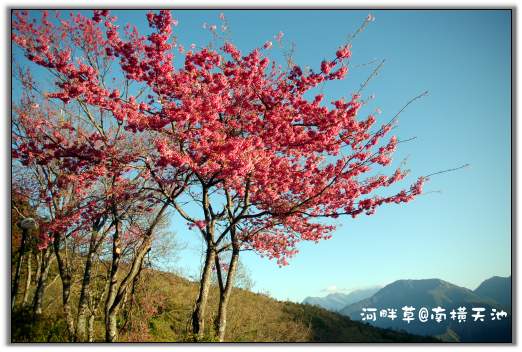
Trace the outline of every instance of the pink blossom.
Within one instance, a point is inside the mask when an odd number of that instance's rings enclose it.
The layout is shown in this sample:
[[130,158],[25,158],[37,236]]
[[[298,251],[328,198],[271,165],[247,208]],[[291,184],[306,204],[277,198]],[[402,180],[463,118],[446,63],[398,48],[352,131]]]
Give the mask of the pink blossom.
[[[359,114],[363,103],[358,95],[326,104],[322,94],[313,93],[320,84],[346,78],[351,50],[349,46],[340,47],[331,59],[320,62],[320,72],[304,70],[296,64],[285,71],[277,62],[272,64],[261,48],[243,52],[228,41],[220,48],[192,47],[174,66],[173,47],[184,53],[184,46],[175,43],[171,27],[176,24],[168,10],[146,14],[150,29],[144,36],[130,26],[123,37],[114,19],[98,15],[97,20],[79,17],[53,27],[46,18],[34,25],[26,14],[14,12],[12,40],[33,63],[63,78],[47,97],[68,104],[79,99],[94,110],[107,112],[106,117],[115,119],[103,127],[121,125],[122,140],[116,139],[114,131],[86,134],[77,126],[49,119],[43,108],[17,112],[27,139],[15,136],[13,156],[24,165],[58,163],[62,174],[40,196],[41,201],[50,204],[55,190],[72,187],[80,197],[95,190],[89,186],[102,177],[114,177],[120,185],[110,190],[112,199],[123,203],[138,197],[127,176],[138,164],[145,171],[144,159],[151,168],[143,181],[156,183],[168,189],[185,179],[171,177],[177,172],[191,176],[187,192],[201,193],[191,185],[201,182],[212,186],[211,192],[229,191],[240,210],[247,194],[258,215],[240,219],[237,235],[242,249],[250,249],[283,265],[296,254],[298,244],[303,241],[317,242],[329,238],[336,227],[316,219],[372,214],[383,204],[409,202],[422,192],[424,178],[387,196],[375,197],[404,178],[402,170],[391,170],[388,175],[374,176],[389,165],[398,143],[394,136],[385,142],[392,125],[375,126],[377,118]],[[102,75],[94,64],[75,61],[71,56],[72,48],[85,44],[90,55],[106,60],[137,88],[147,91],[149,95],[122,97],[116,84],[109,87],[99,81]],[[98,205],[92,205],[92,213],[74,209],[69,216],[55,219],[46,228],[56,231],[67,229],[96,215]],[[63,48],[62,32],[73,36],[71,47]],[[212,224],[198,220],[189,224],[203,230]],[[152,207],[140,203],[139,211],[146,212]],[[274,39],[280,43],[284,34],[280,32]],[[262,48],[269,49],[273,42],[267,41]],[[203,27],[215,31],[216,25]],[[136,228],[129,236],[139,234]]]

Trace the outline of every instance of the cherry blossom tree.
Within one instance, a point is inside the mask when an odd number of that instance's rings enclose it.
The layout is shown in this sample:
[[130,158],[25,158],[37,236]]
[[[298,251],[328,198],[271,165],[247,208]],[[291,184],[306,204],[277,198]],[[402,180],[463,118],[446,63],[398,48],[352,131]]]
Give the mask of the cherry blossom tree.
[[[121,39],[110,20],[106,23],[111,53],[120,58],[121,67],[131,78],[147,83],[163,103],[157,113],[148,109],[128,120],[132,129],[153,131],[159,134],[156,144],[160,156],[154,167],[169,166],[188,170],[194,176],[196,191],[192,194],[202,209],[203,217],[197,218],[190,215],[173,200],[173,205],[189,223],[200,231],[208,246],[199,295],[193,317],[193,329],[198,338],[203,335],[206,304],[212,267],[217,267],[220,290],[220,305],[216,325],[219,339],[223,341],[226,323],[226,310],[240,249],[251,249],[278,261],[282,265],[297,252],[296,245],[301,240],[318,241],[329,237],[335,226],[317,222],[318,217],[333,218],[344,215],[372,214],[381,204],[408,202],[421,192],[424,177],[409,188],[389,196],[370,195],[377,189],[388,187],[402,179],[407,172],[397,168],[390,176],[361,177],[374,166],[388,166],[399,140],[394,136],[380,143],[392,128],[394,119],[374,129],[376,118],[371,115],[361,120],[356,117],[362,104],[357,94],[347,101],[335,100],[330,108],[321,103],[323,98],[320,94],[310,101],[303,96],[321,83],[344,78],[348,70],[346,64],[350,56],[350,46],[341,46],[330,60],[322,61],[319,71],[304,73],[297,64],[284,73],[265,56],[269,43],[244,55],[228,41],[219,51],[206,48],[186,52],[183,69],[176,69],[172,62],[169,40],[173,21],[169,12],[148,15],[149,24],[157,31],[145,38],[135,34],[125,41]],[[218,252],[232,250],[226,282],[222,280]]]
[[[54,249],[62,282],[63,306],[70,338],[79,341],[87,340],[87,313],[91,299],[90,286],[94,257],[106,241],[108,233],[112,244],[111,263],[107,278],[109,283],[105,303],[107,340],[114,341],[117,337],[117,315],[122,304],[127,298],[131,284],[138,274],[143,258],[150,248],[155,228],[164,215],[167,205],[163,204],[156,211],[156,206],[161,205],[148,188],[149,172],[140,162],[148,152],[142,136],[122,128],[122,122],[107,120],[102,109],[94,109],[95,105],[79,98],[58,108],[52,94],[44,94],[28,74],[19,77],[25,90],[20,103],[14,110],[13,143],[13,158],[35,175],[39,183],[39,195],[41,207],[48,220],[40,226],[40,247],[47,250]],[[44,65],[62,83],[73,77],[82,80],[85,73],[92,73],[94,69],[107,71],[108,61],[97,56],[95,45],[96,33],[93,26],[96,22],[81,16],[75,18],[65,27],[55,30],[44,12],[42,26],[31,33],[44,37],[55,45],[64,45],[68,39],[73,43],[80,43],[80,39],[91,38],[91,42],[81,41],[82,49],[90,66],[71,67],[54,70],[53,58],[49,57]],[[76,320],[70,305],[74,261],[79,253],[71,250],[71,241],[75,248],[87,248]],[[120,261],[124,255],[122,247],[131,238],[136,238],[132,254],[127,254],[125,258],[131,269],[127,272],[122,272]],[[27,29],[33,27],[24,18],[18,24]],[[103,74],[96,70],[100,78],[99,87],[104,86]],[[174,188],[169,195],[175,199]]]
[[[360,115],[364,102],[360,92],[328,102],[317,91],[318,86],[347,78],[352,45],[344,42],[313,69],[305,70],[287,57],[288,68],[284,69],[269,57],[274,44],[269,41],[244,54],[228,39],[218,46],[194,47],[186,51],[173,34],[177,22],[169,11],[149,12],[146,16],[151,32],[141,36],[136,27],[128,26],[122,31],[117,24],[117,19],[106,10],[96,10],[91,18],[75,14],[67,21],[58,16],[52,22],[45,11],[37,25],[25,11],[15,13],[12,38],[31,62],[47,69],[58,77],[56,90],[46,96],[65,105],[78,104],[90,120],[95,120],[88,112],[96,108],[115,128],[124,130],[131,140],[151,143],[152,148],[145,148],[128,160],[126,165],[132,164],[142,181],[126,183],[131,193],[145,188],[162,204],[160,214],[167,205],[172,206],[203,239],[206,249],[199,291],[192,319],[193,333],[198,340],[204,336],[212,270],[217,272],[220,299],[214,331],[221,342],[225,339],[227,308],[241,251],[250,250],[284,265],[297,253],[300,241],[318,242],[330,238],[336,227],[335,219],[342,216],[372,215],[381,205],[407,203],[420,194],[427,177],[420,177],[402,190],[386,193],[386,189],[402,180],[408,172],[400,167],[391,168],[392,156],[401,140],[390,134],[397,121],[398,114],[378,124],[376,114]],[[110,87],[103,78],[117,74],[124,76],[125,89]],[[113,288],[107,296],[113,301],[126,295]],[[118,234],[119,210],[113,207],[112,217]],[[115,240],[113,264],[117,266],[118,246]],[[73,51],[83,49],[83,57],[73,59]],[[217,26],[208,27],[217,39]],[[224,252],[228,252],[227,263],[221,263]],[[110,303],[106,309],[106,318],[111,315]],[[275,37],[278,42],[283,41],[281,32]],[[84,193],[80,201],[85,202],[89,195]],[[116,338],[108,332],[108,341]],[[362,26],[373,20],[370,16]],[[61,143],[72,143],[63,138]]]

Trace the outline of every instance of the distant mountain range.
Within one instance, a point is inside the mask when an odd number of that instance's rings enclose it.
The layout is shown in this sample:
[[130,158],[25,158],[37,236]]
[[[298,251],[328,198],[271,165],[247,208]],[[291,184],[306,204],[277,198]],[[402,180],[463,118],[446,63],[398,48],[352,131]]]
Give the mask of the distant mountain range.
[[361,289],[353,291],[348,294],[340,293],[335,293],[329,294],[324,297],[307,297],[303,300],[303,304],[308,304],[318,306],[326,309],[332,311],[336,312],[341,310],[347,306],[372,296],[383,287],[379,286],[376,286],[374,287],[365,289]]
[[[511,277],[492,277],[481,284],[475,291],[438,279],[414,280],[398,280],[384,287],[371,296],[357,302],[348,305],[338,312],[355,320],[362,320],[361,314],[364,308],[377,308],[377,321],[365,321],[370,324],[379,327],[405,331],[413,334],[434,336],[446,341],[477,342],[511,342]],[[434,313],[431,309],[439,306],[446,309],[446,319],[438,323],[430,318],[425,323],[418,320],[418,312],[423,307],[428,308],[430,317]],[[457,311],[458,307],[466,307],[468,314],[465,322],[450,319],[450,313],[453,308]],[[415,307],[415,319],[408,324],[403,319],[403,306],[410,306]],[[484,321],[475,321],[471,316],[473,307],[482,307],[486,309]],[[397,318],[393,320],[388,318],[379,317],[379,310],[389,308],[397,310]],[[507,317],[500,320],[492,320],[491,315],[492,309],[499,311],[503,309],[508,313]]]
[[495,276],[482,282],[474,292],[482,297],[488,298],[493,300],[505,308],[511,310],[511,277],[501,277]]

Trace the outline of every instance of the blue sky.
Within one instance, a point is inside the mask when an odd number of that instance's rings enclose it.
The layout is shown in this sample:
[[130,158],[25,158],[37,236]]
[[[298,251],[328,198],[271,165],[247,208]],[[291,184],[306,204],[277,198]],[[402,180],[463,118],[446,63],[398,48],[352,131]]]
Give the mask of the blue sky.
[[[352,94],[373,70],[373,65],[359,66],[372,61],[386,59],[383,69],[365,90],[364,95],[376,95],[361,117],[379,107],[385,122],[413,97],[428,89],[429,95],[414,103],[401,115],[396,133],[400,140],[416,136],[414,141],[400,145],[392,165],[397,165],[407,156],[411,176],[404,185],[414,177],[470,163],[466,169],[433,177],[425,187],[426,191],[442,191],[427,194],[406,205],[379,208],[374,216],[342,219],[332,239],[316,244],[302,244],[298,255],[291,260],[289,266],[280,269],[274,262],[244,252],[241,258],[255,283],[254,290],[266,292],[277,298],[298,301],[309,295],[324,295],[328,287],[346,291],[357,288],[387,284],[398,279],[439,278],[473,289],[483,280],[494,275],[507,276],[511,274],[510,194],[511,188],[510,144],[511,126],[510,103],[511,55],[510,12],[489,10],[433,11],[380,10],[371,12],[376,19],[353,43],[352,69],[344,81],[328,85],[324,89],[327,101]],[[225,15],[231,29],[231,39],[243,52],[261,45],[280,31],[284,32],[284,41],[296,43],[295,62],[317,68],[322,60],[333,56],[335,51],[369,14],[368,10],[286,10],[225,10]],[[218,16],[221,11],[181,10],[172,13],[180,21],[175,33],[186,48],[192,43],[204,46],[210,39],[209,33],[202,28],[202,23],[219,24]],[[176,266],[188,276],[197,275],[202,247],[197,233],[179,225],[186,223],[175,216],[173,230],[185,248],[177,256]],[[114,11],[120,23],[130,22],[145,30],[146,23],[143,11]],[[280,54],[275,44],[270,55],[279,60]]]

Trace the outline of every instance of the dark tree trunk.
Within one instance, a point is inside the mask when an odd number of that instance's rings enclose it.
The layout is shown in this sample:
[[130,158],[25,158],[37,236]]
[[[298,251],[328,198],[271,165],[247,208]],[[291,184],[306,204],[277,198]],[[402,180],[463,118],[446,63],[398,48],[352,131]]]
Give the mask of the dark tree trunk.
[[20,282],[21,270],[25,256],[27,239],[28,235],[28,229],[22,229],[22,235],[18,258],[17,259],[15,269],[15,274],[12,285],[11,296],[11,308],[14,308],[16,301],[16,297],[18,293],[19,289]]
[[[75,341],[80,342],[87,341],[89,333],[87,330],[89,307],[90,293],[91,273],[94,260],[94,256],[102,239],[98,240],[98,232],[106,220],[101,220],[95,223],[94,228],[91,235],[88,252],[85,265],[84,272],[78,305],[77,321],[76,326]],[[91,316],[94,320],[94,315]]]
[[38,251],[36,255],[36,268],[35,281],[35,285],[37,284],[40,278],[41,272],[42,253],[42,251]]
[[74,328],[74,320],[70,303],[71,286],[72,278],[71,269],[69,263],[69,259],[67,255],[67,245],[65,242],[64,248],[65,252],[63,256],[60,251],[61,239],[59,234],[55,234],[53,243],[54,245],[54,249],[57,260],[59,272],[62,283],[62,298],[63,308],[69,336],[70,339],[73,340],[75,331]]
[[71,278],[68,274],[66,277],[62,278],[62,293],[63,307],[65,315],[69,337],[71,341],[74,339],[74,335],[75,331],[74,326],[74,320],[70,302],[71,284]]
[[226,327],[227,321],[227,312],[229,300],[234,282],[235,276],[237,269],[239,257],[239,249],[234,247],[230,261],[227,275],[226,279],[226,283],[223,289],[221,290],[218,310],[218,314],[216,322],[216,330],[219,341],[223,342],[225,338]]
[[[109,292],[107,298],[105,306],[105,316],[106,338],[106,342],[116,342],[118,337],[117,318],[119,312],[122,304],[126,300],[130,288],[136,277],[140,272],[145,255],[149,252],[152,244],[152,236],[154,229],[159,222],[164,212],[167,208],[168,204],[164,204],[150,225],[144,236],[144,239],[138,248],[134,257],[129,271],[119,285],[117,280],[116,273],[119,263],[121,252],[119,248],[119,238],[115,234],[115,239],[113,243],[113,265],[111,269]],[[119,233],[118,226],[116,232]]]
[[46,285],[46,281],[48,276],[50,264],[50,260],[52,251],[49,245],[43,252],[41,256],[40,275],[37,283],[34,297],[33,302],[33,314],[37,319],[42,313],[43,299]]
[[117,321],[117,317],[123,303],[127,300],[127,296],[131,287],[141,270],[144,258],[150,249],[152,244],[152,237],[146,237],[138,249],[128,274],[126,276],[121,283],[115,295],[111,305],[107,307],[106,332],[106,338],[107,342],[116,342],[118,337]]
[[119,233],[121,228],[120,222],[116,219],[116,228],[113,241],[112,258],[111,268],[109,276],[109,285],[108,292],[105,304],[105,319],[106,341],[109,342],[114,342],[117,337],[117,322],[116,318],[117,312],[114,311],[113,306],[117,293],[118,284],[117,275],[119,268],[121,253],[121,241],[119,237]]
[[25,255],[20,254],[17,260],[14,279],[13,280],[11,295],[11,306],[12,310],[15,307],[17,294],[18,294],[20,282],[21,272],[21,268],[23,264]]
[[84,273],[78,306],[75,341],[80,342],[84,342],[87,337],[87,317],[89,310],[88,304],[90,293],[90,287],[92,260],[95,253],[89,253],[86,261]]
[[199,290],[199,294],[196,302],[194,311],[192,317],[192,323],[193,333],[196,339],[200,339],[204,336],[205,319],[205,315],[206,311],[209,292],[210,291],[211,281],[212,267],[214,263],[216,254],[215,249],[209,245],[207,249]]
[[106,342],[116,342],[118,337],[117,320],[118,309],[110,309],[107,314],[106,317]]
[[93,343],[94,339],[94,324],[98,309],[100,305],[103,301],[103,297],[108,288],[106,283],[101,290],[97,291],[93,291],[89,296],[90,300],[89,305],[89,316],[87,328],[88,341]]
[[28,301],[30,289],[32,274],[32,253],[28,253],[27,258],[27,264],[26,269],[27,267],[27,272],[23,298],[22,303],[23,306],[26,306]]

